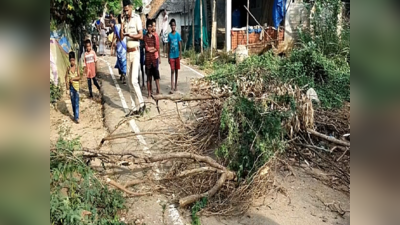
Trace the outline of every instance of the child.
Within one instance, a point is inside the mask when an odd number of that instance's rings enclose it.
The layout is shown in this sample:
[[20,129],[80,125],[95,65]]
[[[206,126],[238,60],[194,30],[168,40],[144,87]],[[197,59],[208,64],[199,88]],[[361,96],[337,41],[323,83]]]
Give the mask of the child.
[[156,58],[156,53],[159,52],[159,45],[157,49],[156,38],[153,34],[152,29],[152,20],[148,20],[147,23],[147,33],[143,38],[143,39],[145,43],[145,58],[146,58],[145,62],[147,77],[147,82],[148,96],[150,99],[152,92],[152,76],[156,82],[157,94],[157,95],[160,94],[160,90],[159,79],[160,79],[158,69],[158,58]]
[[171,28],[172,32],[168,35],[168,46],[167,51],[168,57],[168,61],[170,65],[171,69],[171,89],[170,94],[173,94],[173,91],[178,91],[178,70],[180,70],[181,47],[181,42],[182,40],[180,35],[176,30],[176,23],[175,19],[172,19],[170,23]]
[[[152,30],[154,37],[155,35],[156,41],[156,48],[159,49],[160,47],[160,41],[159,36],[156,32],[156,21],[154,18],[152,21]],[[156,54],[156,58],[159,59],[159,64],[161,64],[161,59],[159,51],[157,51]]]
[[93,82],[99,91],[100,93],[100,87],[95,76],[96,76],[96,66],[97,58],[96,53],[92,50],[90,41],[87,41],[86,44],[86,49],[84,61],[85,62],[84,67],[85,67],[85,71],[88,83],[89,92],[90,96],[88,97],[93,98],[92,88],[92,84],[91,80],[93,79]]
[[[145,86],[144,75],[144,69],[143,69],[145,65],[145,44],[143,40],[140,40],[140,69],[142,76],[142,88],[146,87]],[[147,33],[147,31],[144,27],[143,32],[143,38]],[[139,80],[138,78],[139,84],[140,87],[140,73],[139,76]]]
[[76,64],[75,53],[70,51],[69,55],[70,67],[68,67],[65,79],[67,93],[68,95],[68,90],[70,90],[70,94],[72,106],[74,117],[74,122],[78,124],[79,124],[79,87],[80,75],[79,68],[77,68]]

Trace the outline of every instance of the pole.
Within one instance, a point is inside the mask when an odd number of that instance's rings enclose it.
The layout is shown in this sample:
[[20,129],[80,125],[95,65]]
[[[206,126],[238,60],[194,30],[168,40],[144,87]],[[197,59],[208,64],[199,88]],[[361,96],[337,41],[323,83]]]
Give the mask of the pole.
[[183,38],[184,36],[184,51],[186,51],[186,46],[187,38],[186,40],[187,33],[187,29],[186,25],[187,27],[186,20],[186,0],[184,0],[184,10],[183,14],[184,20],[184,33],[185,31]]
[[[249,12],[247,12],[247,32],[246,30],[247,36],[247,49],[249,45]],[[247,0],[247,8],[249,8],[249,0]]]
[[195,11],[194,13],[195,7],[195,1],[197,0],[193,0],[193,5],[192,3],[193,8],[192,13],[192,42],[193,50],[195,50]]
[[201,53],[203,53],[203,12],[202,14],[203,10],[203,0],[200,0],[200,32],[201,30],[200,35],[201,35],[200,38],[200,43]]
[[216,12],[216,0],[212,0],[212,33],[211,50],[211,59],[213,55],[213,50],[216,49],[217,35],[217,29]]
[[226,50],[227,52],[231,51],[231,37],[232,19],[232,0],[226,0],[226,27],[225,31],[226,45]]
[[248,13],[248,15],[249,13],[251,17],[252,15],[252,17],[258,25],[262,27],[262,30],[266,33],[268,37],[270,37],[271,41],[272,39],[270,36],[264,28],[257,20],[251,13],[247,7],[245,6],[244,6]]

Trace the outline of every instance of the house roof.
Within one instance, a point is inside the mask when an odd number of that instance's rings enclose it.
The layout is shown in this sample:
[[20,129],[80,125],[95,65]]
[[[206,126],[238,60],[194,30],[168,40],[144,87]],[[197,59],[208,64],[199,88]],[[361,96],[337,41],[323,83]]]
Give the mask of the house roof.
[[[163,2],[162,4],[157,7],[152,6],[151,12],[149,13],[149,17],[151,18],[155,18],[165,9],[166,9],[168,13],[188,13],[189,9],[189,4],[193,4],[194,0],[167,0],[161,1],[163,0],[158,0],[159,3]],[[157,0],[153,0],[152,5],[154,1],[158,1]]]

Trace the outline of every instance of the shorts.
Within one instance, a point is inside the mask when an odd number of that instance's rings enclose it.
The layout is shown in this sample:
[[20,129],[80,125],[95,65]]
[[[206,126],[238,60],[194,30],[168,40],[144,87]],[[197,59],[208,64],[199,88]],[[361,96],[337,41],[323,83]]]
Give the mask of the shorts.
[[175,58],[177,59],[170,59],[170,64],[171,70],[180,70],[180,58]]
[[154,67],[153,63],[150,68],[150,70],[147,66],[146,69],[146,74],[149,76],[151,76],[155,79],[153,80],[158,80],[160,79],[160,75],[159,70],[158,61]]

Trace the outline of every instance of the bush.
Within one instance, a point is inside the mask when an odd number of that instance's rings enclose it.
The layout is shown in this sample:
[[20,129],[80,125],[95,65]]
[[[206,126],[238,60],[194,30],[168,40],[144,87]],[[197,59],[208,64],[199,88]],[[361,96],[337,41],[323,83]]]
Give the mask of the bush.
[[[110,190],[99,181],[95,176],[93,171],[83,162],[83,158],[75,156],[73,153],[81,148],[78,138],[69,142],[60,138],[56,145],[56,150],[50,153],[50,220],[51,224],[60,225],[79,225],[83,224],[116,225],[125,224],[120,222],[117,215],[120,210],[124,209],[124,199],[119,191]],[[84,216],[82,212],[90,212],[91,215]]]
[[54,104],[60,99],[62,95],[62,91],[60,87],[56,85],[51,81],[50,82],[50,103]]
[[341,107],[344,101],[350,101],[350,66],[345,62],[341,62],[337,60],[328,58],[320,52],[316,45],[312,43],[310,43],[302,48],[293,50],[289,57],[282,60],[280,68],[281,79],[285,82],[289,82],[297,85],[300,87],[314,88],[318,95],[324,108],[336,108]]
[[245,98],[240,97],[238,98],[230,98],[224,105],[221,117],[221,130],[226,136],[221,146],[217,149],[216,154],[219,158],[223,160],[225,165],[230,169],[237,172],[238,177],[244,177],[250,175],[263,165],[278,151],[282,152],[284,149],[284,144],[282,138],[285,132],[282,126],[282,121],[288,118],[290,114],[283,112],[279,112],[275,110],[267,112],[269,110],[264,105],[257,102],[251,101]]

